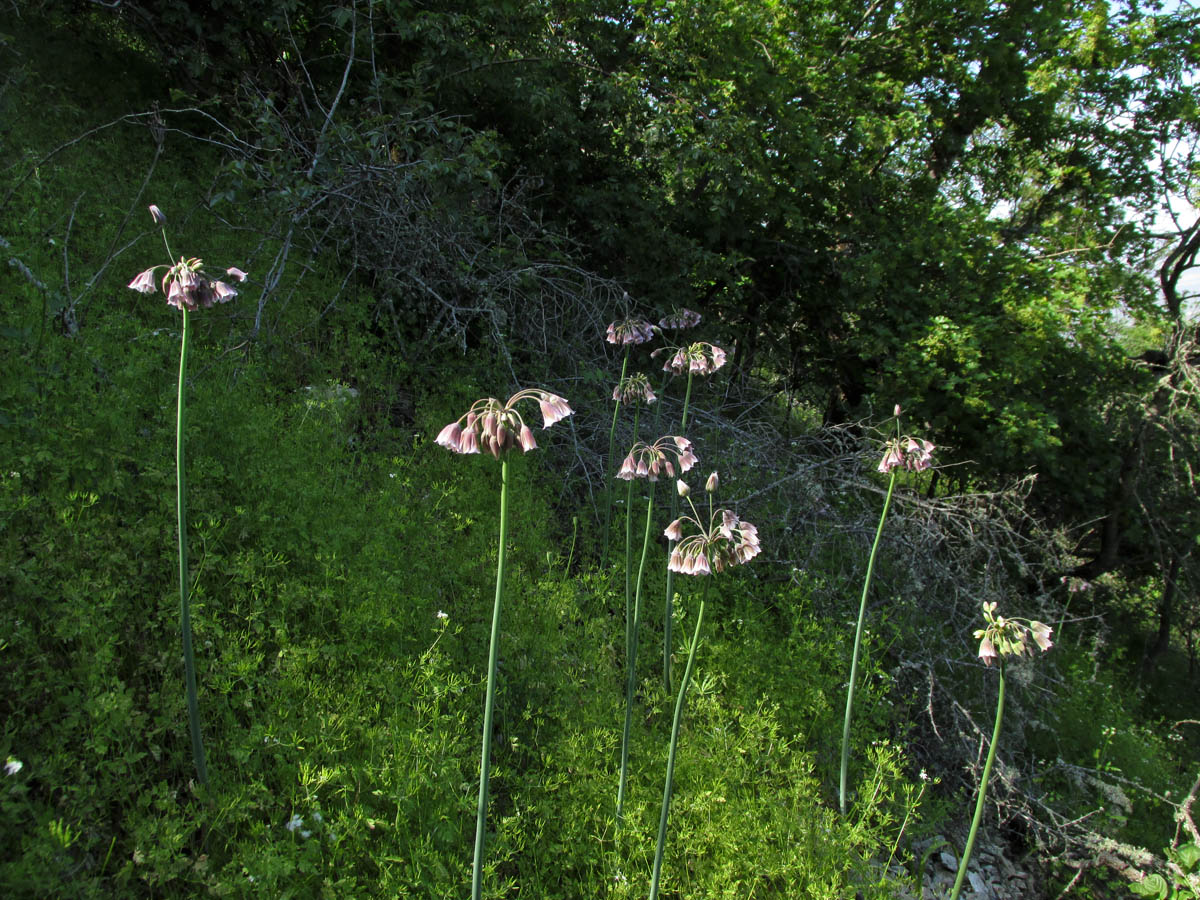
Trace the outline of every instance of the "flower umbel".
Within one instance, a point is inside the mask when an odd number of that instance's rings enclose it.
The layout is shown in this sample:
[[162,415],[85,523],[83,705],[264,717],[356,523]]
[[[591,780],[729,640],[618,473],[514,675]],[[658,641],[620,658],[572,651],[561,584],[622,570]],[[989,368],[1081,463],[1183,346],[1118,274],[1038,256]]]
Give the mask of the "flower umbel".
[[[156,292],[156,270],[168,269],[162,280],[162,289],[167,295],[167,304],[190,311],[210,308],[216,304],[225,302],[237,296],[237,290],[227,282],[211,278],[204,269],[202,260],[198,258],[182,259],[170,266],[162,265],[152,267],[140,273],[129,283],[128,288],[147,294]],[[238,268],[228,268],[225,273],[238,281],[244,281],[247,276]]]
[[621,320],[612,322],[608,325],[606,340],[610,343],[620,346],[644,343],[653,339],[654,335],[654,326],[642,317],[631,316]]
[[1021,619],[1011,619],[995,615],[996,602],[985,602],[982,607],[987,627],[975,631],[974,636],[980,642],[978,656],[987,666],[1004,656],[1033,655],[1032,641],[1044,652],[1053,646],[1051,639],[1052,627],[1035,620]]
[[678,308],[660,320],[658,324],[661,329],[681,330],[694,327],[701,322],[701,314],[686,308]]
[[653,391],[646,375],[639,372],[622,380],[614,389],[612,399],[622,405],[629,405],[640,402],[648,405],[656,402],[656,396]]
[[706,575],[745,563],[761,552],[757,528],[728,509],[722,509],[710,514],[707,525],[702,524],[701,518],[688,497],[694,515],[680,517],[669,524],[663,533],[670,539],[678,542],[671,553],[667,568],[678,573],[692,575]]
[[709,375],[723,366],[727,358],[726,352],[722,348],[707,342],[696,342],[686,346],[675,348],[661,348],[650,355],[655,358],[665,353],[672,354],[664,365],[663,370],[679,375],[690,373],[700,375]]
[[641,441],[634,444],[617,474],[617,478],[628,481],[637,478],[646,478],[651,482],[657,481],[660,474],[665,473],[667,477],[675,478],[675,468],[676,464],[681,473],[689,471],[699,461],[692,452],[692,445],[689,440],[680,436],[664,436],[651,444]]
[[501,453],[518,447],[524,452],[535,449],[537,444],[532,431],[524,421],[516,406],[521,400],[530,399],[538,401],[543,419],[543,428],[547,428],[573,413],[566,400],[552,393],[535,389],[526,389],[514,394],[505,404],[494,398],[487,398],[476,401],[465,415],[443,428],[436,439],[436,443],[456,453],[465,454],[488,452],[499,460]]
[[899,466],[909,471],[918,472],[929,468],[932,462],[932,454],[935,449],[935,445],[925,440],[906,436],[894,438],[886,445],[885,454],[878,467],[878,472],[887,473]]
[[[156,272],[160,269],[168,270],[162,279],[162,289],[167,296],[168,304],[182,310],[192,311],[210,308],[217,303],[223,303],[237,296],[237,290],[228,283],[210,275],[205,269],[201,259],[180,257],[177,263],[157,265],[141,272],[129,283],[128,288],[150,295],[156,291]],[[161,228],[165,227],[166,217],[156,205],[150,205],[149,210],[155,224]],[[244,282],[247,277],[245,272],[235,267],[229,267],[223,274],[238,282]],[[168,244],[168,259],[172,257]]]

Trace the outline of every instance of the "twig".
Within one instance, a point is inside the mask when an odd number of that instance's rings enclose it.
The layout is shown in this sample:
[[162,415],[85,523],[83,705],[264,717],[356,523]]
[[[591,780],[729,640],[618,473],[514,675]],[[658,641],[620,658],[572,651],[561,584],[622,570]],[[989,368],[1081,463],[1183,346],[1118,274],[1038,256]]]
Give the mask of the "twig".
[[328,111],[317,140],[313,158],[308,171],[308,179],[312,178],[324,150],[325,137],[330,124],[347,86],[349,74],[354,62],[355,57],[357,30],[356,25],[357,3],[353,3],[351,10],[351,44],[341,83],[333,101]]

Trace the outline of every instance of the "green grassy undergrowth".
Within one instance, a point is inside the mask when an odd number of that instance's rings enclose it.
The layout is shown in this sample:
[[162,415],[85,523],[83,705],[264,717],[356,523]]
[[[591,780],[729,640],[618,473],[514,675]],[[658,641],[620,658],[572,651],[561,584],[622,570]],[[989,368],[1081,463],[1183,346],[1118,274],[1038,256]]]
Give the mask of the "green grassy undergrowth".
[[[8,357],[25,361],[0,376],[0,450],[7,462],[0,486],[0,549],[11,564],[0,578],[6,599],[0,756],[22,760],[21,771],[0,780],[0,804],[9,839],[0,853],[0,881],[9,896],[451,896],[468,878],[488,605],[495,555],[497,467],[487,457],[454,458],[428,438],[474,388],[469,374],[437,391],[414,389],[413,420],[394,428],[381,421],[373,381],[399,378],[395,365],[362,354],[329,373],[289,355],[223,350],[218,318],[198,330],[189,417],[193,622],[210,788],[195,788],[184,724],[173,556],[173,367],[178,337],[163,310],[135,308],[119,293],[73,339],[14,328],[4,337]],[[534,456],[513,459],[511,578],[500,665],[488,896],[638,896],[648,877],[671,706],[659,685],[654,654],[645,654],[639,680],[626,830],[616,837],[612,818],[621,724],[621,601],[611,572],[564,576],[561,556],[542,552],[562,538],[541,486],[547,477]],[[804,614],[782,619],[755,600],[752,581],[732,579],[716,600],[682,744],[665,896],[844,896],[849,887],[888,897],[870,865],[895,838],[905,779],[897,751],[883,748],[861,764],[879,793],[859,819],[833,817],[819,766],[836,642]],[[695,600],[684,583],[675,634],[682,641]],[[40,301],[31,290],[9,321],[30,321]],[[356,394],[339,379],[346,368],[364,373]],[[650,617],[647,646],[661,626]]]

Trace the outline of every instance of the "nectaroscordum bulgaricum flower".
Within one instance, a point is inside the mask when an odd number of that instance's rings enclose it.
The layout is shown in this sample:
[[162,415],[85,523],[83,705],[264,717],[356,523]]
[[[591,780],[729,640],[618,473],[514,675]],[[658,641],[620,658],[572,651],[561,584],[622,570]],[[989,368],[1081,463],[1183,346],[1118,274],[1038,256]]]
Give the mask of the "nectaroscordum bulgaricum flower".
[[648,405],[654,403],[657,399],[646,376],[641,373],[637,373],[623,379],[614,389],[612,399],[622,405],[628,405],[636,403],[644,403]]
[[[160,269],[167,269],[162,279],[162,289],[167,296],[167,303],[172,306],[190,311],[210,308],[216,304],[226,302],[237,295],[237,290],[227,282],[213,278],[208,274],[199,258],[181,259],[176,264],[154,266],[140,273],[129,283],[128,287],[139,292],[149,294],[157,291],[156,271]],[[235,267],[225,269],[224,275],[238,282],[246,281],[247,276],[243,271]]]
[[894,438],[886,444],[884,456],[878,467],[878,472],[887,473],[898,466],[914,472],[921,471],[929,468],[932,462],[932,454],[936,446],[928,441],[906,436]]
[[694,327],[701,322],[701,314],[686,308],[678,308],[660,320],[658,324],[661,329],[681,330]]
[[689,471],[699,461],[692,452],[692,443],[682,436],[664,436],[651,444],[641,441],[635,443],[624,460],[616,477],[623,480],[632,480],[636,478],[645,478],[653,482],[658,480],[659,475],[664,473],[668,477],[675,477],[675,468],[676,464],[681,473]]
[[523,453],[538,447],[533,434],[516,407],[521,400],[537,400],[543,419],[543,430],[573,413],[566,400],[552,393],[536,389],[526,389],[514,394],[505,404],[494,398],[487,398],[476,401],[467,413],[441,430],[436,439],[436,443],[456,453],[465,454],[488,452],[498,459],[502,453],[519,447]]
[[996,603],[983,603],[983,609],[986,627],[975,631],[975,637],[980,643],[978,654],[985,664],[989,665],[1003,656],[1017,656],[1033,652],[1029,642],[1035,643],[1044,653],[1053,646],[1051,639],[1052,631],[1050,626],[1035,620],[1011,619],[995,615]]
[[[668,565],[672,571],[689,575],[706,575],[745,563],[760,553],[761,549],[756,526],[741,519],[729,509],[721,509],[711,514],[707,526],[701,523],[699,515],[692,506],[693,516],[683,516],[670,523],[663,533],[670,539],[678,542],[672,550]],[[680,480],[680,492],[684,497],[685,484]]]
[[606,340],[610,343],[620,346],[644,343],[654,338],[654,326],[642,317],[631,316],[624,319],[612,322],[608,325]]
[[679,375],[690,373],[700,375],[708,375],[718,370],[726,361],[726,353],[722,348],[707,342],[696,342],[686,346],[675,348],[661,348],[651,354],[654,358],[667,353],[671,354],[664,365],[663,370]]

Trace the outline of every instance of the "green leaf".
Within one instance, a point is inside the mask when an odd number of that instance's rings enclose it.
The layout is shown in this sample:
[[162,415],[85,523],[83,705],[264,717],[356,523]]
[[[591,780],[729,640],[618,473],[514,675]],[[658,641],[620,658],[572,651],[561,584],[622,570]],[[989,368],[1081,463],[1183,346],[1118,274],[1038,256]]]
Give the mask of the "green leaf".
[[1174,858],[1178,865],[1186,872],[1190,872],[1194,870],[1200,862],[1200,845],[1192,843],[1179,848],[1174,854]]
[[1142,882],[1131,884],[1130,889],[1134,894],[1141,897],[1156,898],[1156,900],[1164,900],[1168,896],[1169,888],[1167,883],[1161,875],[1155,873],[1146,877]]

